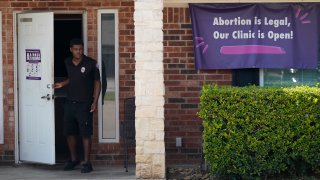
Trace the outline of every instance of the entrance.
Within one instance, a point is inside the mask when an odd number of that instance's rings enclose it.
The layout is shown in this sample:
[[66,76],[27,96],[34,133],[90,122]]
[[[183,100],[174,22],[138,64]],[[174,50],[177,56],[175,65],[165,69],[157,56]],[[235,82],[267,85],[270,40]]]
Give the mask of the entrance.
[[72,38],[80,38],[85,39],[86,35],[83,30],[84,18],[84,14],[59,14],[51,12],[23,12],[16,14],[16,22],[17,28],[15,28],[17,47],[17,53],[15,57],[15,61],[17,65],[17,75],[15,79],[17,83],[16,89],[18,98],[17,104],[18,110],[16,125],[18,129],[16,136],[17,151],[16,162],[22,161],[36,163],[53,164],[66,160],[68,156],[68,150],[66,141],[63,135],[63,105],[66,99],[66,89],[54,90],[53,86],[54,82],[62,81],[68,77],[64,65],[64,61],[66,57],[70,56],[69,47],[69,43]]
[[[82,14],[55,14],[54,17],[54,81],[57,82],[63,81],[67,78],[67,74],[66,69],[64,64],[64,60],[71,55],[69,48],[69,43],[72,38],[78,38],[83,39],[83,29],[82,31],[83,23]],[[55,141],[56,163],[63,162],[68,158],[69,153],[66,140],[63,134],[63,116],[64,112],[63,109],[66,98],[66,88],[56,89],[55,92]],[[80,142],[82,141],[78,140],[78,144],[79,148],[76,149],[82,150]]]

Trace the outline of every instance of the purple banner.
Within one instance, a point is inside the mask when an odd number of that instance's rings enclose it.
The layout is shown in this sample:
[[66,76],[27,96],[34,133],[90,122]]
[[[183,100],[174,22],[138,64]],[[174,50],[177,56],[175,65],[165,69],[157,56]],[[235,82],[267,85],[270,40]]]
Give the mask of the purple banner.
[[319,37],[319,25],[318,21],[320,3],[282,3],[232,4],[203,4],[189,4],[192,23],[195,58],[195,64],[197,69],[228,69],[251,68],[286,68],[309,69],[316,69],[318,65]]

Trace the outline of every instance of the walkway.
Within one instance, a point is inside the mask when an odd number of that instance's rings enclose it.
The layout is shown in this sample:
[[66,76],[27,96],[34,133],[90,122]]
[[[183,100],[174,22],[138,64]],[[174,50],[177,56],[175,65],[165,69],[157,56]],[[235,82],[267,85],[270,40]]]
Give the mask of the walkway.
[[125,172],[124,166],[94,166],[94,170],[90,173],[84,174],[80,173],[81,166],[78,166],[75,170],[71,171],[63,171],[61,166],[46,166],[40,165],[42,166],[30,165],[20,165],[15,167],[11,166],[0,166],[0,179],[30,179],[34,180],[37,179],[41,180],[48,179],[102,179],[135,179],[135,167],[129,167],[129,172]]

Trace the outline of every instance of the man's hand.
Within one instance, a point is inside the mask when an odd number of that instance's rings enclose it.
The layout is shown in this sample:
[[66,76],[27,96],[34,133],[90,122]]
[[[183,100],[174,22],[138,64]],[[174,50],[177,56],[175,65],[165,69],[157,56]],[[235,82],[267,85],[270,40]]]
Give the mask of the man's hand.
[[95,80],[94,83],[94,92],[93,96],[94,98],[93,103],[92,103],[90,112],[94,112],[96,110],[97,106],[98,98],[99,98],[101,85],[100,80]]
[[54,84],[54,88],[56,89],[61,88],[69,84],[70,80],[69,82],[69,79],[67,79],[61,82],[58,82]]
[[59,82],[60,83],[55,83],[54,86],[55,89],[62,88],[63,87],[63,83]]
[[98,103],[94,103],[91,105],[91,109],[90,112],[94,112],[96,110],[97,104]]

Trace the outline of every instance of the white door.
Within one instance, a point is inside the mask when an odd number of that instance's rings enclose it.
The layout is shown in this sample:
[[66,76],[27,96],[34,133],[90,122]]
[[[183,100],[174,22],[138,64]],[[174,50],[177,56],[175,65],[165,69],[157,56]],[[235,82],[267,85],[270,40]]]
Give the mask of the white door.
[[17,14],[17,18],[18,64],[18,86],[19,118],[19,143],[20,161],[34,162],[38,163],[53,164],[55,163],[55,136],[54,113],[54,100],[52,99],[54,91],[53,87],[54,81],[54,50],[53,27],[54,17],[52,12],[43,12],[39,13],[21,13]]

